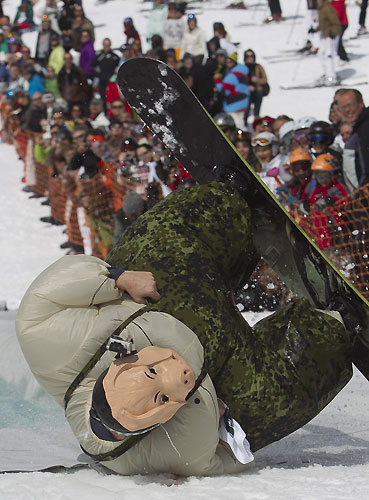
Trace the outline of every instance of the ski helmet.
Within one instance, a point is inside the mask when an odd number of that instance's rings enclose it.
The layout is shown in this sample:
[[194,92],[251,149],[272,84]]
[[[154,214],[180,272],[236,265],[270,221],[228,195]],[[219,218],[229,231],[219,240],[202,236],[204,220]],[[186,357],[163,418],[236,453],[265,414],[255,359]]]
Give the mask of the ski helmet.
[[312,124],[313,123],[317,121],[315,117],[309,116],[304,116],[296,121],[296,130],[310,128]]
[[312,163],[312,158],[308,152],[307,152],[302,148],[296,148],[296,149],[292,151],[289,157],[290,166],[291,164],[298,162],[302,162],[304,161]]
[[262,132],[258,134],[252,139],[251,143],[254,148],[258,146],[264,147],[268,146],[272,146],[272,151],[273,157],[277,155],[279,152],[279,144],[278,140],[276,136],[270,132]]
[[334,156],[329,153],[326,153],[319,155],[314,161],[311,166],[312,171],[317,172],[331,172],[333,176],[333,174],[337,172],[338,167],[337,162]]
[[296,129],[296,122],[292,120],[290,120],[282,125],[279,131],[279,134],[281,142],[288,148],[292,140],[294,130]]
[[125,19],[124,17],[123,24],[133,24],[133,19],[130,17],[126,17]]
[[312,157],[302,148],[295,148],[291,153],[289,157],[289,171],[291,175],[295,175],[298,171],[302,171],[309,172],[311,167],[312,161]]
[[215,123],[221,128],[222,127],[228,127],[233,129],[237,128],[234,120],[231,115],[230,115],[226,113],[218,113],[214,118]]
[[330,124],[324,121],[315,121],[310,127],[310,133],[309,131],[310,140],[312,144],[317,143],[321,143],[329,145],[333,142],[333,132],[332,128]]

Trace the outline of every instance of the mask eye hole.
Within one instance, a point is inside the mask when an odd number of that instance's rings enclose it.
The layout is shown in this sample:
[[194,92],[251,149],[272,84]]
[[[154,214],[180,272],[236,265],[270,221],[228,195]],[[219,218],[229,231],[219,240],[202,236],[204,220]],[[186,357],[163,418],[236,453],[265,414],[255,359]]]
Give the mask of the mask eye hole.
[[149,370],[149,372],[155,375],[157,374],[156,370],[152,367],[150,367]]
[[162,401],[162,403],[164,403],[168,401],[169,401],[169,399],[166,395],[162,395],[161,399]]

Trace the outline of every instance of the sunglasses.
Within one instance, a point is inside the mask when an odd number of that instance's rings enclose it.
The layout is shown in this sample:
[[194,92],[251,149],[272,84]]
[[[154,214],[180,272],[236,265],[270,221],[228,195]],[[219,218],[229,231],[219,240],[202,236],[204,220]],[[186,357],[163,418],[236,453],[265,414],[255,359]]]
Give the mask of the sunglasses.
[[123,107],[123,105],[116,105],[111,107],[113,108],[111,109],[122,109]]

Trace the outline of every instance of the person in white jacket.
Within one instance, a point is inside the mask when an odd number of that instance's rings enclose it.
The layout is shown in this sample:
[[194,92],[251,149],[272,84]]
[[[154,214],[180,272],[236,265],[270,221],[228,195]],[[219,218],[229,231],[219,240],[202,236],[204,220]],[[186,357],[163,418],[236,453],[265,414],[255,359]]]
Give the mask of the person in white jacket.
[[281,163],[284,159],[283,155],[279,152],[279,145],[277,137],[270,132],[263,132],[256,135],[252,140],[252,145],[255,155],[261,164],[262,170],[258,174],[263,181],[275,196],[277,192],[277,188],[283,184],[283,183],[279,177]]
[[163,28],[163,22],[167,19],[168,15],[168,6],[164,4],[163,0],[154,0],[154,4],[152,10],[150,11],[148,23],[146,33],[146,38],[149,43],[154,35],[158,35],[162,36]]
[[202,29],[198,28],[196,16],[193,14],[189,14],[187,22],[188,25],[184,32],[181,46],[180,59],[182,59],[186,53],[191,54],[194,58],[194,63],[201,64],[206,53],[206,41],[205,34]]

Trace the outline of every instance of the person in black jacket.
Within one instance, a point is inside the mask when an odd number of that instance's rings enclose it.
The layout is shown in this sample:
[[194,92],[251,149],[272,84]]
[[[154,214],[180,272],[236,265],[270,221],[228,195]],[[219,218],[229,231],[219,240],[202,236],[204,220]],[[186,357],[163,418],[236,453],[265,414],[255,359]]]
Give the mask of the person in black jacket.
[[68,30],[72,28],[72,23],[74,15],[74,9],[75,5],[82,5],[82,0],[63,0],[64,4],[59,12],[58,19],[58,24],[61,31]]
[[98,91],[102,100],[103,100],[104,104],[105,112],[106,110],[105,91],[108,83],[111,77],[114,73],[119,63],[120,59],[118,55],[114,53],[111,49],[111,41],[108,37],[103,40],[103,49],[95,55],[92,65],[93,76],[98,78]]
[[42,65],[46,66],[50,54],[51,48],[51,40],[52,36],[60,37],[55,31],[51,29],[51,21],[47,18],[43,18],[40,31],[38,36],[36,48],[36,54],[35,61]]
[[47,116],[46,107],[42,101],[42,92],[34,92],[32,99],[32,104],[27,110],[25,114],[24,121],[24,129],[34,132],[38,132],[39,133],[43,132],[42,124],[42,120],[46,120]]
[[88,95],[89,90],[88,87],[86,77],[82,70],[73,64],[73,60],[71,54],[65,52],[64,59],[64,65],[60,71],[57,79],[58,83],[58,87],[62,97],[68,102],[70,106],[77,104],[87,105]]
[[337,104],[337,109],[341,117],[341,121],[353,125],[352,133],[345,145],[343,156],[343,171],[345,184],[350,191],[369,183],[369,108],[366,108],[363,99],[362,95],[357,89],[347,89],[344,88],[337,91],[334,99]]
[[83,179],[90,179],[94,177],[98,172],[98,165],[101,161],[86,144],[85,147],[78,147],[76,153],[75,153],[67,167],[67,170],[72,170],[70,171],[78,170],[79,177]]

